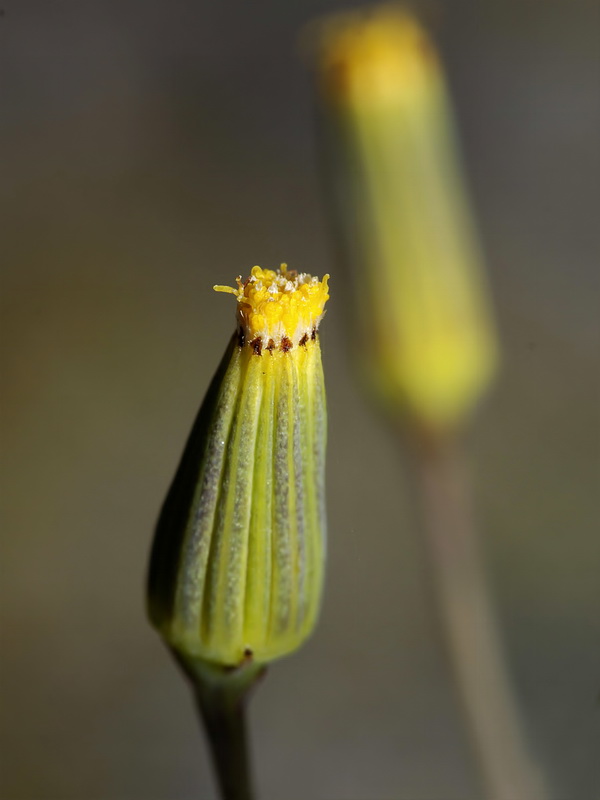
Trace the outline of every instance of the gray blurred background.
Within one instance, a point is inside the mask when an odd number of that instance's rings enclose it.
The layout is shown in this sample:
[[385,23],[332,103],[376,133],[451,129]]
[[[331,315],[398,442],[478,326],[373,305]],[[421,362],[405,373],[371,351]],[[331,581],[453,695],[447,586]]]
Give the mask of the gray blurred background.
[[[319,631],[300,653],[275,665],[251,703],[254,748],[262,800],[478,800],[477,779],[436,633],[406,470],[386,429],[358,392],[348,350],[317,173],[310,80],[297,52],[297,32],[311,17],[349,5],[337,1],[4,0],[0,14],[3,521],[1,601],[1,800],[188,800],[215,797],[210,767],[186,686],[144,616],[144,578],[153,525],[196,410],[234,325],[232,301],[210,289],[257,264],[332,273],[332,300],[322,332],[331,421],[328,470],[330,545],[327,589]],[[600,576],[598,425],[599,20],[597,4],[582,0],[455,0],[431,6],[456,103],[471,184],[487,252],[504,348],[503,372],[472,428],[471,450],[485,553],[510,664],[533,749],[548,774],[554,800],[589,800],[600,796]]]

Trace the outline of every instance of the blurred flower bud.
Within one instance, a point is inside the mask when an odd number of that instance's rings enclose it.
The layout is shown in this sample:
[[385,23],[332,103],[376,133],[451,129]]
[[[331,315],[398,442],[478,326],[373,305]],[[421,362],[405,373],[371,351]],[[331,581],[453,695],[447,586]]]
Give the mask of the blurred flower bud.
[[231,341],[199,413],[159,519],[151,559],[149,579],[149,610],[151,621],[178,656],[187,661],[196,659],[223,666],[235,666],[250,658],[262,664],[295,650],[313,629],[319,609],[325,554],[324,461],[326,430],[325,396],[318,328],[328,296],[327,282],[282,268],[278,272],[255,267],[244,284],[239,277],[237,288],[214,287],[236,295],[239,327]]
[[324,111],[327,171],[344,260],[354,272],[361,347],[368,378],[390,408],[401,407],[422,425],[441,430],[459,423],[490,382],[496,363],[496,344],[479,251],[458,164],[452,113],[442,70],[433,45],[415,18],[401,7],[385,6],[328,19],[317,27],[317,57],[319,89]]

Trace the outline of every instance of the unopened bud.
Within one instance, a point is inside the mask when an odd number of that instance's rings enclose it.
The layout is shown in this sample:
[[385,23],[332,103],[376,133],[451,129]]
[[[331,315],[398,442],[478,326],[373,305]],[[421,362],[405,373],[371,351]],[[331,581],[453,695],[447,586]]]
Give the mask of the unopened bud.
[[496,342],[480,255],[458,161],[452,111],[440,62],[432,42],[416,19],[403,7],[385,6],[325,20],[317,29],[317,64],[319,91],[324,112],[328,175],[344,258],[353,271],[360,335],[357,340],[368,378],[388,407],[403,409],[422,424],[438,430],[454,426],[464,418],[491,380],[496,364]]
[[249,278],[235,287],[214,287],[237,296],[238,326],[199,413],[159,519],[151,559],[149,582],[149,618],[172,649],[184,660],[199,660],[232,667],[250,659],[262,664],[294,651],[313,630],[320,605],[325,555],[324,470],[326,427],[325,395],[318,329],[328,295],[327,281],[292,272],[283,265],[277,272],[254,267]]

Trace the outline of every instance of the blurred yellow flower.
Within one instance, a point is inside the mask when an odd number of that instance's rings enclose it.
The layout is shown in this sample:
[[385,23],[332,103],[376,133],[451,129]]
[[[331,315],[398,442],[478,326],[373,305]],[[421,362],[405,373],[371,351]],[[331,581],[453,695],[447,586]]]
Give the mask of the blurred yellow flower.
[[385,6],[328,19],[318,29],[317,63],[319,87],[325,114],[331,184],[345,259],[354,272],[358,315],[362,324],[359,342],[367,375],[385,402],[394,409],[401,407],[423,425],[440,430],[454,426],[464,418],[490,381],[496,367],[497,347],[479,248],[459,167],[451,107],[439,59],[426,32],[412,14],[400,6]]

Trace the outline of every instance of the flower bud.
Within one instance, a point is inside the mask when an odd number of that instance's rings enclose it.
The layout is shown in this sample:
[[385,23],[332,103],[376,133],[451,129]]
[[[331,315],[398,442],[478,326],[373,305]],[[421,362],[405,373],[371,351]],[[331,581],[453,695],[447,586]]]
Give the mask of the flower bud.
[[318,328],[328,296],[327,275],[323,280],[289,271],[284,264],[278,272],[254,267],[249,278],[235,288],[215,286],[216,290],[236,295],[238,326],[200,410],[159,519],[151,559],[149,579],[149,612],[151,621],[178,656],[232,667],[250,658],[262,664],[294,651],[313,630],[319,609],[325,554],[324,468],[326,425],[325,395]]
[[354,272],[360,332],[357,349],[362,349],[366,374],[382,399],[394,410],[401,408],[428,428],[443,429],[461,422],[490,380],[496,364],[496,344],[479,249],[471,219],[458,161],[452,112],[442,69],[434,46],[417,20],[403,7],[385,6],[328,19],[318,28],[317,57],[318,81],[325,121],[328,173],[344,260]]

